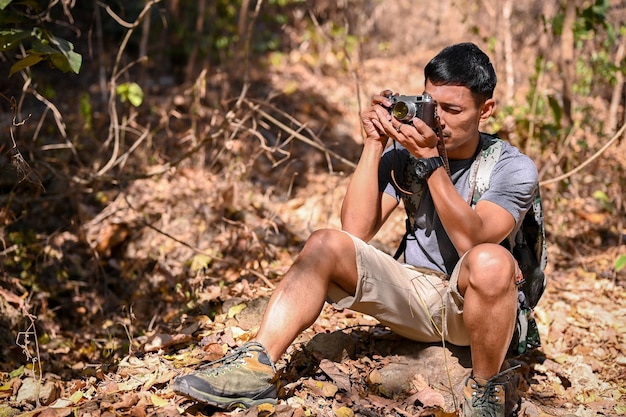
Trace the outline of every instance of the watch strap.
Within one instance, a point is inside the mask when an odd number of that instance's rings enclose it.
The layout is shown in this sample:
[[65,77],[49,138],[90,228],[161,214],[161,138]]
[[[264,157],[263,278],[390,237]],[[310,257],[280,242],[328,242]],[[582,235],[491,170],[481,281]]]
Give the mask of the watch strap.
[[426,158],[426,159],[428,166],[429,173],[431,173],[436,169],[445,165],[442,157],[441,156],[437,156],[435,157]]
[[425,168],[424,172],[422,172],[420,176],[422,179],[426,179],[430,177],[430,176],[436,169],[445,165],[443,158],[440,156],[435,156],[437,157],[423,158],[421,160]]

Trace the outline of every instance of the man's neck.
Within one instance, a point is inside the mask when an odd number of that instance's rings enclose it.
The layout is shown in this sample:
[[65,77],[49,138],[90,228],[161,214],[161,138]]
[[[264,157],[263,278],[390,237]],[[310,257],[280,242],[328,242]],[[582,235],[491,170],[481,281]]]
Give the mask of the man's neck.
[[475,138],[467,142],[460,147],[454,149],[447,152],[449,160],[463,160],[475,157],[481,147],[481,136],[479,131],[477,130]]

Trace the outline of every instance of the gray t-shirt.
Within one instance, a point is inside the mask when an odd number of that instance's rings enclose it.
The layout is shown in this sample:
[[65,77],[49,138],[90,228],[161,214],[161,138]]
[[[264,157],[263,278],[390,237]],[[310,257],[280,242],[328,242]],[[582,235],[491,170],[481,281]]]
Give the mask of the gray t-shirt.
[[[494,203],[506,209],[513,217],[516,223],[513,234],[518,230],[525,215],[531,206],[538,180],[538,174],[534,161],[507,142],[503,142],[501,154],[492,171],[488,189],[480,198]],[[443,227],[435,209],[432,196],[425,185],[415,217],[416,233],[407,237],[405,253],[405,262],[414,266],[427,268],[445,273],[450,275],[459,259],[459,255]],[[408,151],[397,143],[385,151],[382,157],[379,172],[379,189],[401,201],[402,194],[392,176],[392,169],[396,180],[402,179],[409,155]],[[472,162],[480,155],[479,147],[474,157],[464,160],[450,160],[451,179],[458,193],[467,201],[468,199],[470,174]],[[489,140],[489,135],[481,134],[481,141]]]

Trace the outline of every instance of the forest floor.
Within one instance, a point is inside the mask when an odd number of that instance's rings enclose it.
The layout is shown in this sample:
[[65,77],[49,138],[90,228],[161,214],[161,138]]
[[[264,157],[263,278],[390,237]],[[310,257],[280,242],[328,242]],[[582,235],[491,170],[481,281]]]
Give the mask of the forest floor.
[[[196,367],[200,362],[220,357],[228,346],[237,346],[253,337],[270,293],[296,253],[279,248],[275,263],[257,265],[264,275],[244,273],[245,268],[234,268],[218,279],[198,271],[191,295],[179,284],[175,294],[158,294],[167,288],[160,283],[151,291],[135,290],[131,298],[131,309],[116,318],[81,325],[81,331],[69,324],[39,346],[44,373],[35,372],[38,366],[20,366],[16,351],[13,371],[0,373],[0,416],[118,416],[206,416],[210,415],[283,416],[455,416],[461,400],[460,387],[469,371],[468,351],[464,348],[423,345],[396,337],[367,316],[326,306],[317,322],[294,343],[279,365],[285,387],[278,405],[228,413],[202,406],[173,393],[168,385],[173,377]],[[543,346],[531,354],[514,360],[523,365],[518,371],[523,404],[521,417],[576,415],[580,417],[626,415],[626,322],[625,274],[606,276],[619,248],[600,251],[582,247],[575,259],[565,262],[556,245],[550,245],[552,263],[548,267],[549,285],[536,310]],[[273,206],[275,218],[292,225],[303,233],[320,222],[329,207],[336,207],[347,180],[343,176],[320,175],[294,198]],[[138,189],[152,189],[154,202],[169,195],[173,218],[186,219],[192,202],[175,202],[178,189],[191,189],[198,193],[209,192],[214,184],[208,184],[203,173],[189,171],[184,175],[137,185]],[[400,212],[374,243],[382,247],[394,245],[393,228],[403,221]],[[59,311],[83,313],[88,304],[60,305]],[[160,235],[155,232],[140,251],[155,245],[165,246],[168,239],[155,241]],[[151,322],[134,319],[133,307],[144,320],[153,315]],[[335,214],[324,221],[329,227],[337,222]],[[300,238],[282,236],[283,241],[301,242]],[[127,210],[124,216],[131,217],[131,209],[120,204],[119,210]],[[154,309],[148,316],[140,311],[146,307]],[[169,230],[188,227],[171,223]],[[255,244],[271,246],[267,240]],[[9,299],[18,305],[22,300]]]

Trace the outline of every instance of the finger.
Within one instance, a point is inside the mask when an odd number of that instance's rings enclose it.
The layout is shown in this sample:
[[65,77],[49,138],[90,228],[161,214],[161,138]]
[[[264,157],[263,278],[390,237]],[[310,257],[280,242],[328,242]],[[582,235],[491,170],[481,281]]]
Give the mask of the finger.
[[425,138],[434,137],[436,137],[436,134],[432,128],[426,123],[422,120],[418,118],[413,118],[412,123],[414,127],[419,134]]
[[383,125],[382,125],[378,119],[372,119],[372,123],[376,129],[379,133],[384,134],[386,130]]
[[385,107],[385,108],[389,108],[392,104],[388,97],[380,95],[377,95],[372,97],[371,105],[373,106],[378,105]]

